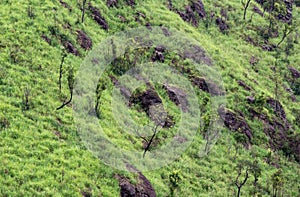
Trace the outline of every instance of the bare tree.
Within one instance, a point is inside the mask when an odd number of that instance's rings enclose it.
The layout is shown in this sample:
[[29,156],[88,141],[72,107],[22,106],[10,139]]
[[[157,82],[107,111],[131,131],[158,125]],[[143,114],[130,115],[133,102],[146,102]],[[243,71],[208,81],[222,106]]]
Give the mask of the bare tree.
[[81,22],[84,23],[85,12],[86,8],[86,4],[87,0],[83,0],[82,2],[82,6],[81,9],[82,13]]
[[242,174],[243,166],[244,166],[241,162],[238,166],[238,174],[235,180],[235,184],[238,190],[237,193],[237,197],[240,197],[241,188],[244,186],[247,181],[249,177],[249,175],[248,170],[249,172],[249,168],[250,167],[246,166],[245,176],[243,180],[244,181],[241,181],[239,180]]
[[246,20],[246,13],[251,1],[252,0],[245,0],[247,1],[242,0],[242,4],[244,9],[243,20]]
[[64,62],[66,57],[67,57],[67,52],[66,54],[65,50],[63,50],[62,55],[61,64],[60,62],[59,77],[59,83],[58,81],[59,85],[59,91],[61,92],[62,85],[62,81],[63,67]]
[[68,79],[68,83],[70,94],[70,99],[62,104],[61,106],[56,109],[56,110],[60,110],[61,109],[70,103],[71,103],[73,97],[74,81],[74,72],[73,68],[70,68],[69,71]]

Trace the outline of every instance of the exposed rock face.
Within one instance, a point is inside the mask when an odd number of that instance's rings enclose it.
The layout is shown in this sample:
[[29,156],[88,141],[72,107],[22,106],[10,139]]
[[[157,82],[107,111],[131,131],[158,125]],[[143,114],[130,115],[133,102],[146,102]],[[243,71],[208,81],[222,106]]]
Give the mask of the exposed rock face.
[[105,19],[101,14],[99,10],[95,7],[92,6],[90,2],[89,1],[89,6],[88,8],[92,14],[93,19],[100,25],[103,29],[108,30],[109,27],[108,24]]
[[131,6],[134,7],[136,5],[135,0],[126,0],[126,3]]
[[86,50],[90,50],[92,47],[92,41],[82,30],[78,30],[77,33],[77,40],[81,47]]
[[267,98],[266,102],[274,111],[277,117],[270,118],[266,115],[260,112],[259,112],[252,108],[249,109],[250,114],[252,114],[252,118],[256,118],[260,120],[264,123],[264,130],[265,134],[269,137],[269,144],[273,150],[281,150],[287,155],[294,155],[295,159],[300,163],[300,136],[292,133],[290,126],[286,118],[286,114],[280,102],[272,98]]
[[179,105],[183,111],[187,111],[188,105],[188,101],[186,97],[187,97],[186,93],[181,89],[177,87],[167,86],[169,85],[165,85],[162,87],[166,90],[169,97],[171,101],[175,103],[178,107]]
[[162,100],[161,99],[157,93],[154,89],[150,88],[151,89],[147,89],[146,91],[141,93],[137,95],[133,95],[130,100],[131,103],[140,103],[142,108],[143,108],[148,115],[149,115],[149,111],[151,106],[159,104],[162,104]]
[[218,110],[218,112],[220,116],[224,122],[225,126],[234,131],[239,132],[245,135],[248,139],[248,140],[245,145],[247,145],[248,146],[251,142],[252,137],[253,139],[253,135],[251,130],[244,117],[240,115],[236,114],[236,113],[221,106]]

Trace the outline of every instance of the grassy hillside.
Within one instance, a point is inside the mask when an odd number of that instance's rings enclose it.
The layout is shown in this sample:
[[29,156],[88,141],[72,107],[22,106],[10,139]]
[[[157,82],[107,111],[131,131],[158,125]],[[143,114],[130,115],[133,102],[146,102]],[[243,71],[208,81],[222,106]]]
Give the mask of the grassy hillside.
[[[82,1],[58,0],[39,1],[35,0],[1,0],[0,5],[0,141],[0,196],[118,196],[131,190],[123,186],[133,186],[138,197],[141,191],[147,192],[145,180],[149,180],[157,196],[236,196],[239,184],[249,175],[241,189],[241,196],[299,196],[300,162],[300,81],[299,6],[299,0],[293,3],[292,18],[288,14],[291,10],[288,3],[277,0],[272,9],[266,4],[262,5],[252,0],[248,7],[245,20],[243,19],[244,9],[240,0],[222,1],[214,0],[202,1],[186,0],[136,0],[118,1],[92,0],[86,2],[84,22],[82,22]],[[128,56],[117,58],[100,78],[97,92],[99,104],[96,110],[99,120],[107,136],[122,149],[136,150],[143,153],[146,142],[140,136],[128,134],[126,128],[120,128],[113,116],[110,105],[113,89],[123,73],[133,65],[145,62],[162,62],[154,53],[162,54],[164,62],[193,83],[201,114],[201,124],[192,143],[179,158],[170,164],[158,169],[139,173],[120,170],[107,165],[85,147],[75,123],[71,102],[58,111],[57,109],[70,98],[70,86],[76,78],[82,63],[87,55],[109,36],[122,31],[142,26],[150,28],[155,27],[178,30],[187,38],[195,40],[204,52],[200,53],[202,63],[212,64],[222,77],[226,99],[226,106],[220,107],[218,115],[213,112],[209,104],[213,97],[204,87],[209,81],[183,56],[167,50],[162,52],[154,46],[142,50],[128,49]],[[162,103],[174,126],[161,128],[152,149],[158,149],[175,136],[181,111],[161,85],[150,82],[150,85],[141,87],[133,93],[132,104],[128,112],[138,123],[153,123],[142,100],[151,87],[155,89],[157,100]],[[224,121],[224,127],[218,130],[220,137],[207,156],[199,156],[199,148],[205,141],[204,137],[209,131],[209,123],[216,115]],[[282,38],[286,33],[286,38],[281,42]],[[149,150],[146,157],[152,154]]]

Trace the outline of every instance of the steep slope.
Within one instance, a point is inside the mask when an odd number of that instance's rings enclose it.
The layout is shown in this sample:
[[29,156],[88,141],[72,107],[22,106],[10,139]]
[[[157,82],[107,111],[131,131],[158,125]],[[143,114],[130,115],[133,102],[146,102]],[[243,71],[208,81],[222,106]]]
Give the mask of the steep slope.
[[[299,21],[299,8],[294,5],[292,11],[289,1],[275,1],[273,8],[262,1],[252,1],[243,20],[243,6],[239,0],[230,1],[134,0],[126,1],[104,0],[86,1],[84,23],[82,23],[82,1],[36,1],[38,0],[1,1],[0,68],[0,192],[1,196],[49,196],[58,194],[64,196],[109,196],[128,195],[171,196],[231,196],[237,194],[237,186],[243,181],[247,170],[249,177],[241,190],[241,196],[270,196],[274,193],[286,196],[299,196],[300,128],[300,96]],[[133,63],[148,62],[163,62],[171,65],[191,81],[198,97],[204,123],[199,129],[193,142],[176,161],[157,170],[142,172],[131,166],[127,167],[130,172],[118,170],[106,165],[92,154],[83,144],[74,122],[72,107],[72,102],[61,109],[55,110],[70,98],[69,88],[82,62],[89,52],[109,36],[121,31],[142,26],[149,28],[157,26],[164,29],[173,28],[181,32],[187,37],[196,40],[202,48],[197,48],[185,57],[163,49],[163,46],[152,46],[145,51],[129,50],[128,59],[118,58],[99,82],[99,86],[104,88],[97,93],[100,101],[97,111],[100,115],[99,119],[107,135],[122,148],[140,150],[142,154],[148,144],[141,137],[125,134],[126,128],[119,128],[109,107],[112,96],[112,87],[117,87],[120,77]],[[185,94],[174,88],[151,83],[134,92],[131,102],[130,113],[143,123],[156,121],[149,116],[149,110],[153,104],[162,104],[167,107],[166,112],[169,120],[153,143],[152,148],[158,148],[175,135],[176,123],[180,118],[180,108],[174,94]],[[194,59],[212,65],[219,71],[222,78],[226,95],[226,106],[219,107],[218,114],[211,113],[209,104],[211,97],[207,88],[208,81],[184,58]],[[214,114],[224,121],[224,127],[219,131],[220,137],[207,156],[199,157],[199,147],[203,142]],[[284,34],[288,34],[281,44],[281,39]],[[151,155],[151,151],[147,151],[146,156]]]

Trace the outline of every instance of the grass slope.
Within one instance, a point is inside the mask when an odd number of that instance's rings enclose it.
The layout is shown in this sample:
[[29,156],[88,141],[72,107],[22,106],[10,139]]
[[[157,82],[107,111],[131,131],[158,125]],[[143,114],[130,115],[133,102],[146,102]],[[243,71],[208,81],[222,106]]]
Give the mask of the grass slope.
[[[267,20],[256,13],[250,22],[242,20],[243,10],[239,0],[225,1],[204,1],[206,12],[214,12],[218,17],[221,9],[227,9],[230,28],[226,34],[221,33],[213,20],[208,22],[200,21],[197,28],[183,21],[178,14],[168,9],[167,1],[151,0],[138,0],[133,8],[124,2],[119,2],[119,8],[108,8],[105,1],[96,0],[91,3],[99,9],[109,25],[108,32],[101,28],[92,18],[90,12],[86,14],[84,25],[80,22],[81,12],[76,1],[65,0],[71,9],[63,7],[59,1],[18,0],[2,1],[0,4],[0,120],[0,196],[80,196],[86,194],[97,196],[118,196],[120,188],[114,174],[121,174],[136,182],[136,174],[118,171],[105,165],[91,154],[81,143],[73,121],[72,108],[68,106],[59,111],[55,110],[69,96],[67,76],[70,69],[77,70],[88,51],[83,50],[77,40],[77,30],[83,30],[92,40],[95,46],[109,35],[119,31],[149,23],[153,26],[162,26],[175,28],[198,41],[211,57],[215,66],[220,70],[226,90],[227,108],[244,113],[247,121],[254,135],[252,147],[248,150],[242,147],[238,141],[235,132],[224,127],[221,137],[208,156],[199,159],[198,148],[202,140],[201,130],[197,133],[197,138],[181,157],[170,165],[157,170],[144,173],[152,184],[158,196],[170,196],[169,175],[178,170],[181,178],[175,191],[174,196],[232,196],[236,194],[235,179],[238,173],[238,165],[245,160],[257,162],[261,169],[257,187],[253,186],[254,177],[252,173],[242,190],[241,196],[271,196],[273,186],[272,176],[281,168],[282,192],[285,196],[299,196],[299,182],[300,176],[299,165],[292,156],[287,157],[283,150],[273,151],[268,143],[268,137],[263,133],[264,125],[261,121],[251,118],[248,112],[249,105],[245,98],[250,95],[269,97],[274,97],[275,77],[279,82],[279,99],[287,115],[287,119],[292,126],[292,132],[299,135],[300,97],[296,95],[296,101],[292,102],[290,93],[286,91],[286,86],[290,86],[288,65],[300,69],[299,43],[295,43],[288,58],[277,65],[279,72],[274,74],[272,67],[275,63],[275,52],[267,52],[248,43],[242,38],[246,35],[257,37],[257,31],[250,28],[269,25]],[[138,144],[134,147],[111,121],[112,115],[108,109],[102,111],[105,118],[101,120],[106,124],[105,131],[110,135],[116,136],[112,139],[122,147],[141,148]],[[63,65],[62,92],[58,89],[59,67],[62,56],[62,41],[67,41],[74,45],[79,52],[79,56],[68,54]],[[190,1],[173,0],[173,6],[182,10]],[[246,91],[237,84],[240,79],[253,88],[251,92]],[[102,98],[102,105],[106,107],[111,95],[107,90]],[[179,113],[169,100],[163,100],[170,105],[170,113]],[[254,68],[249,62],[252,56],[260,60]],[[140,17],[140,22],[134,20],[137,12],[143,13],[147,18]],[[264,112],[271,117],[275,116],[271,109],[263,108]],[[294,7],[294,17],[299,20],[299,8]],[[52,40],[50,44],[41,38],[42,34]],[[278,43],[280,38],[272,38],[271,42]],[[199,90],[199,102],[204,94]],[[253,12],[249,9],[247,16],[248,19]],[[127,20],[123,23],[119,16],[123,16]],[[142,115],[141,120],[146,121],[147,117]],[[281,48],[287,47],[285,41]],[[132,114],[140,114],[133,110]],[[285,59],[283,54],[280,59]]]

